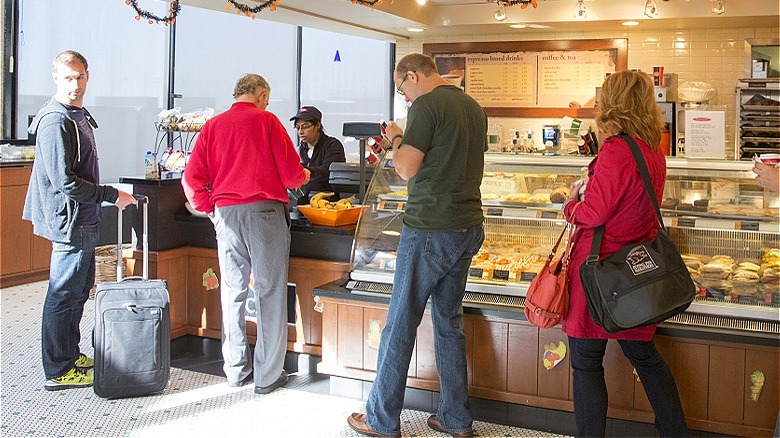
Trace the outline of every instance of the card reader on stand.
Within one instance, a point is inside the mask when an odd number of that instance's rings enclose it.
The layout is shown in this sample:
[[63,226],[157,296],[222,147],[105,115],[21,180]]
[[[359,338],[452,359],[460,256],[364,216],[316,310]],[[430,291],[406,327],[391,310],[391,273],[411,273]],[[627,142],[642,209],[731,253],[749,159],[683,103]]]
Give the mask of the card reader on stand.
[[358,199],[360,204],[364,203],[365,192],[367,184],[366,173],[366,165],[365,161],[366,153],[366,143],[368,138],[380,136],[382,135],[380,123],[376,122],[345,122],[343,125],[342,135],[355,138],[359,140],[359,182]]

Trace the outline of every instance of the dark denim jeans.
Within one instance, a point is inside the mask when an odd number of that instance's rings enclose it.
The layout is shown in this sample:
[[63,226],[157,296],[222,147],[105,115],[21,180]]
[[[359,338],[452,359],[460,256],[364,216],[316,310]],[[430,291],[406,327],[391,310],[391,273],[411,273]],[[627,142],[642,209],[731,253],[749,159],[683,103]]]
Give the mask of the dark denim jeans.
[[440,384],[440,401],[437,414],[439,422],[448,430],[459,432],[472,430],[472,419],[468,397],[467,371],[462,303],[471,258],[479,249],[484,239],[484,227],[480,224],[466,229],[448,232],[420,232],[404,226],[397,251],[396,268],[386,324],[381,334],[376,377],[367,402],[367,424],[374,429],[387,434],[400,433],[400,413],[402,409],[407,375],[416,336],[427,302],[430,297],[436,361]]
[[46,379],[61,377],[73,367],[79,354],[80,331],[79,327],[85,304],[95,280],[95,248],[99,239],[99,225],[77,226],[73,231],[73,244],[53,242],[51,260],[49,285],[43,308],[42,327],[42,359]]
[[[603,360],[608,340],[598,339],[584,339],[569,337],[569,347],[573,377],[573,395],[577,437],[605,437],[608,400],[604,376]],[[632,341],[618,341],[624,354],[635,368],[656,416],[655,425],[661,437],[684,437],[688,435],[687,428],[676,384],[669,368],[651,340],[646,342]]]

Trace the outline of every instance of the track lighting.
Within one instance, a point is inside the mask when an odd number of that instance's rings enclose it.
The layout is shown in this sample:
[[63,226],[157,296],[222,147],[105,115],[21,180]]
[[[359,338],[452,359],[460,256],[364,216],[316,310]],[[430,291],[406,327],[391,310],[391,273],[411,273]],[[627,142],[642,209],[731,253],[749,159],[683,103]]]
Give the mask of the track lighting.
[[647,0],[644,11],[644,15],[648,17],[649,18],[655,18],[658,12],[658,8],[656,3],[655,0]]
[[711,8],[712,13],[716,14],[717,15],[722,15],[725,11],[725,0],[711,0],[712,2],[712,10]]
[[495,11],[494,18],[498,21],[503,21],[507,18],[505,9],[503,5],[499,5],[499,9]]
[[577,9],[574,15],[575,19],[586,19],[587,17],[587,13],[586,8],[584,2],[584,0],[578,0],[577,3]]

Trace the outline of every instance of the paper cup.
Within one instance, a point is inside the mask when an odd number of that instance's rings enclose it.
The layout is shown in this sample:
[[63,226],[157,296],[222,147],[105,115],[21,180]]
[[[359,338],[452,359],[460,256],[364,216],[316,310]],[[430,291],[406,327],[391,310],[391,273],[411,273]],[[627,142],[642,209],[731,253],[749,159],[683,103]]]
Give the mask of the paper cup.
[[772,153],[763,153],[765,154],[760,154],[758,157],[758,161],[760,161],[765,164],[770,165],[775,165],[779,163],[780,163],[780,154]]
[[459,75],[450,74],[446,74],[441,77],[451,84],[459,87],[461,85],[462,77]]

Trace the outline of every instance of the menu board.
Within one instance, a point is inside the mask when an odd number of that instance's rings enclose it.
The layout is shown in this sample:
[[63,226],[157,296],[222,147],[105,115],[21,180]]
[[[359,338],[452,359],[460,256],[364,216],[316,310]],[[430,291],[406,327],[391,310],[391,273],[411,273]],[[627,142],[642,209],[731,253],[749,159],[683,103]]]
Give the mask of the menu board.
[[[595,105],[596,88],[601,86],[607,74],[626,68],[627,40],[530,41],[483,43],[448,43],[424,45],[424,52],[432,56],[439,72],[447,81],[462,88],[487,110],[488,115],[523,116],[530,112],[535,116],[546,116],[554,112],[545,109],[571,109],[575,111],[592,112]],[[577,112],[580,116],[588,114]],[[555,111],[557,117],[561,111]]]
[[615,63],[609,50],[572,52],[566,51],[524,52],[453,55],[439,55],[435,59],[439,73],[452,83],[463,87],[468,94],[484,107],[525,107],[530,106],[553,107],[567,107],[574,103],[580,106],[593,106],[596,87],[601,86],[606,74],[615,72]]

